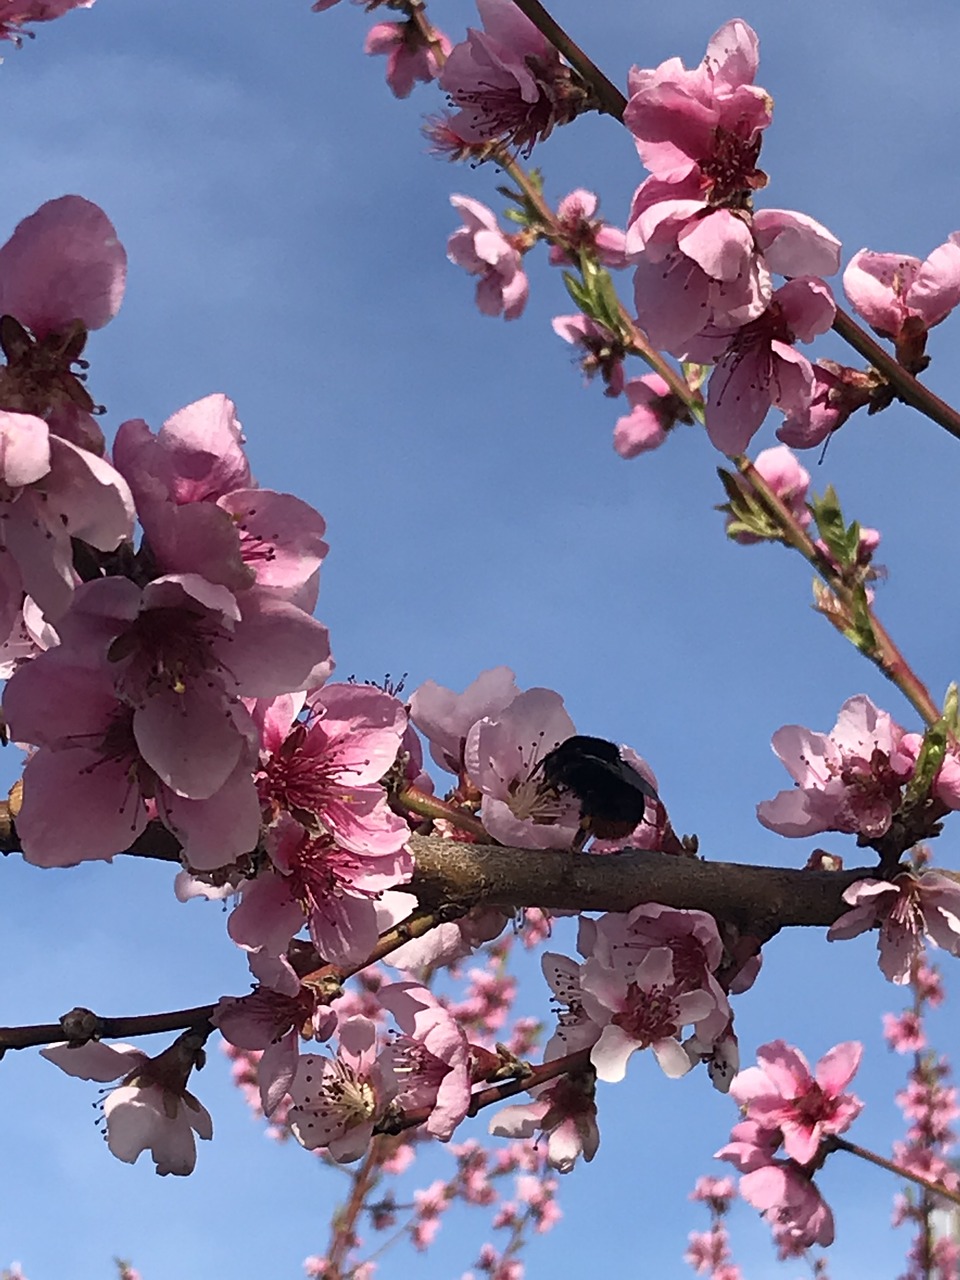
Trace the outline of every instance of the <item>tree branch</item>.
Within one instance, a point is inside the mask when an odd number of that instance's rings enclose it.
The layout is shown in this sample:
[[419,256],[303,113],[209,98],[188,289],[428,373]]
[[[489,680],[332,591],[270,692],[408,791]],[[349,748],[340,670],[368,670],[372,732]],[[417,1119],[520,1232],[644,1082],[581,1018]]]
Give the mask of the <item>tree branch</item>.
[[[692,857],[642,851],[600,855],[466,843],[434,836],[412,835],[409,842],[416,864],[411,884],[396,887],[415,894],[425,908],[460,906],[540,907],[549,910],[625,912],[645,902],[707,911],[718,919],[767,936],[786,926],[830,926],[847,907],[842,900],[843,891],[858,880],[877,876],[876,866],[830,872],[705,861]],[[127,853],[131,856],[177,861],[177,842],[159,823],[152,823]],[[16,832],[12,828],[0,847],[6,853],[20,851]]]
[[700,861],[696,858],[637,851],[597,856],[552,850],[528,850],[462,843],[431,836],[413,836],[410,842],[417,864],[410,888],[424,904],[444,901],[514,908],[524,906],[581,911],[627,911],[640,903],[657,902],[671,907],[703,909],[717,918],[760,933],[772,933],[786,926],[830,926],[847,907],[841,893],[855,881],[877,875],[875,867],[831,872]]

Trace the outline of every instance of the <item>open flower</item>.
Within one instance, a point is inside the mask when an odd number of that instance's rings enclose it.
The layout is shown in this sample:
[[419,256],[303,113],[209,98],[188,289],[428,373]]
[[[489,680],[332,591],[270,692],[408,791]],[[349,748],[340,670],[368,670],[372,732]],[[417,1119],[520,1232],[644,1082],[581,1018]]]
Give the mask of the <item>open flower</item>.
[[591,1051],[591,1061],[600,1080],[617,1082],[623,1079],[630,1056],[639,1049],[651,1048],[667,1077],[676,1078],[687,1073],[693,1064],[680,1042],[681,1027],[705,1019],[717,1007],[714,997],[705,990],[683,991],[677,982],[670,948],[665,946],[649,949],[639,963],[630,967],[630,977],[624,968],[608,969],[591,957],[584,965],[581,980],[584,1009],[592,1021],[604,1028]]
[[587,95],[556,50],[538,28],[508,0],[476,0],[484,30],[468,29],[467,40],[453,47],[440,77],[440,86],[459,110],[450,123],[458,135],[468,143],[502,142],[529,154],[536,141],[547,138],[556,125],[568,123],[586,103]]
[[67,1073],[87,1080],[110,1081],[122,1077],[120,1085],[106,1096],[103,1104],[108,1148],[118,1159],[133,1164],[144,1150],[150,1150],[158,1174],[186,1175],[192,1172],[196,1162],[195,1133],[202,1139],[212,1139],[212,1122],[209,1113],[186,1088],[191,1071],[204,1065],[203,1036],[189,1031],[178,1037],[166,1051],[152,1058],[133,1046],[120,1044],[110,1046],[93,1040],[81,1045],[64,1043],[49,1046],[40,1053]]
[[914,964],[922,953],[924,939],[960,957],[960,885],[952,878],[933,871],[926,871],[917,876],[904,872],[891,881],[869,879],[856,882],[844,891],[843,898],[854,908],[840,916],[828,930],[829,941],[851,938],[879,924],[878,944],[880,969],[889,980],[900,986],[910,982]]
[[852,1041],[837,1045],[822,1057],[812,1074],[804,1056],[799,1050],[778,1039],[757,1049],[758,1066],[740,1071],[731,1084],[730,1093],[743,1109],[747,1119],[755,1121],[764,1129],[780,1132],[786,1155],[800,1164],[809,1164],[815,1157],[825,1136],[844,1132],[859,1114],[863,1104],[855,1096],[844,1091],[858,1068],[862,1054],[862,1044]]
[[878,709],[865,694],[847,699],[830,734],[822,734],[794,725],[782,727],[773,737],[773,749],[795,780],[796,786],[757,806],[757,817],[763,825],[785,836],[798,837],[834,830],[876,839],[885,835],[901,802],[903,785],[914,775],[914,758],[902,744],[906,732],[884,711]]
[[509,667],[501,666],[483,671],[460,695],[428,679],[411,695],[409,704],[410,720],[429,741],[431,756],[440,767],[455,774],[462,771],[464,745],[468,732],[476,722],[485,717],[495,717],[511,703],[519,692],[513,671]]
[[773,404],[788,413],[809,402],[813,392],[814,377],[811,363],[793,346],[797,341],[808,342],[831,327],[837,309],[828,285],[816,277],[797,277],[776,290],[763,314],[730,334],[701,336],[688,344],[686,357],[700,362],[715,362],[707,394],[706,425],[712,444],[729,455],[742,454]]
[[416,982],[400,982],[381,987],[377,994],[380,1004],[392,1013],[403,1034],[393,1041],[390,1048],[390,1064],[398,1083],[397,1104],[406,1109],[429,1107],[431,1112],[425,1123],[426,1132],[446,1142],[467,1113],[471,1097],[471,1054],[466,1036],[459,1024],[428,990]]
[[449,237],[447,258],[470,274],[479,277],[476,290],[476,303],[482,314],[494,316],[502,314],[508,320],[518,318],[525,308],[529,291],[529,282],[522,266],[522,255],[510,237],[501,231],[495,213],[480,202],[465,196],[450,196],[451,204],[460,212],[465,224]]
[[339,1048],[335,1058],[301,1054],[296,1076],[290,1088],[292,1101],[287,1115],[291,1129],[300,1144],[310,1150],[325,1148],[332,1159],[340,1163],[356,1160],[364,1154],[373,1135],[374,1124],[383,1117],[396,1091],[396,1080],[378,1050],[375,1024],[365,1017],[357,1016],[342,1021],[338,1028]]
[[595,1099],[595,1078],[592,1072],[560,1076],[531,1090],[531,1102],[508,1105],[495,1114],[488,1123],[491,1135],[514,1138],[529,1138],[539,1132],[547,1138],[547,1165],[561,1173],[570,1172],[581,1155],[586,1162],[591,1161],[597,1152],[600,1140]]
[[551,789],[543,787],[540,769],[544,756],[576,732],[573,723],[564,708],[561,696],[552,690],[537,688],[520,693],[496,718],[484,718],[472,726],[466,740],[465,755],[467,774],[483,794],[481,818],[488,832],[503,843],[532,848],[569,848],[579,827],[578,806],[567,796],[560,798]]
[[[260,828],[260,809],[252,774],[256,754],[242,724],[234,724],[242,747],[217,787],[203,783],[220,764],[215,760],[191,766],[197,742],[183,743],[179,762],[188,778],[194,778],[203,794],[192,798],[168,785],[143,755],[137,740],[134,708],[118,699],[109,670],[72,666],[59,645],[18,668],[4,690],[4,713],[17,741],[38,746],[25,766],[23,800],[17,822],[26,860],[38,866],[71,866],[88,859],[107,859],[128,848],[155,814],[177,838],[191,867],[207,870],[225,866],[256,846]],[[167,750],[176,753],[177,739],[173,733]],[[63,822],[63,812],[70,812],[71,822]]]
[[239,904],[232,913],[227,927],[231,938],[246,950],[263,950],[274,958],[283,954],[292,938],[307,924],[312,942],[325,961],[347,965],[365,959],[376,943],[378,935],[376,900],[383,891],[408,878],[413,861],[404,848],[386,853],[364,855],[343,847],[329,833],[312,834],[286,814],[268,831],[266,842],[273,866],[243,887]]
[[427,83],[437,79],[444,59],[450,54],[452,47],[450,40],[434,27],[431,40],[426,37],[414,19],[394,24],[389,22],[375,24],[368,32],[364,45],[364,52],[370,55],[384,54],[387,58],[386,80],[397,99],[408,97],[417,81]]

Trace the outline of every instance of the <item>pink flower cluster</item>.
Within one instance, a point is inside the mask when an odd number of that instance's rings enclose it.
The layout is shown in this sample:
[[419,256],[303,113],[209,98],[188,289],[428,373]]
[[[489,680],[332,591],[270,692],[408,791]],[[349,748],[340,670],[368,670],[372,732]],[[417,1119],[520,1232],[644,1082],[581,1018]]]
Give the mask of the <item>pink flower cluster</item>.
[[[714,364],[707,397],[706,427],[715,446],[732,455],[743,451],[773,403],[790,413],[809,400],[814,386],[813,368],[794,346],[828,329],[836,312],[830,290],[819,277],[837,271],[840,245],[826,229],[804,214],[772,209],[753,211],[752,195],[766,185],[767,177],[757,165],[763,132],[771,122],[772,100],[755,82],[759,46],[754,31],[739,18],[723,26],[711,39],[702,65],[689,71],[675,58],[652,70],[632,69],[624,121],[634,136],[640,157],[650,174],[635,193],[627,230],[627,251],[636,265],[634,281],[638,320],[653,345],[687,360]],[[771,284],[774,272],[789,278],[778,290]]]
[[[922,961],[915,966],[911,980],[914,993],[914,1004],[897,1020],[887,1014],[885,1031],[894,1049],[914,1055],[906,1086],[895,1097],[907,1123],[904,1139],[894,1144],[893,1159],[904,1170],[939,1184],[948,1192],[960,1192],[960,1177],[950,1155],[957,1142],[952,1126],[960,1114],[956,1088],[949,1083],[951,1069],[945,1058],[925,1051],[925,1022],[928,1009],[942,1002],[944,994],[938,970]],[[899,1193],[895,1199],[893,1225],[913,1224],[915,1231],[903,1280],[920,1280],[928,1270],[945,1277],[955,1274],[960,1260],[960,1245],[950,1232],[930,1232],[929,1201]],[[908,1020],[909,1032],[906,1036],[891,1024]],[[949,1202],[933,1199],[934,1208],[946,1209]]]
[[741,1270],[732,1260],[729,1245],[729,1238],[724,1219],[737,1192],[732,1179],[720,1179],[709,1177],[700,1177],[690,1196],[691,1200],[703,1202],[709,1207],[712,1220],[710,1229],[705,1232],[691,1232],[684,1259],[697,1274],[713,1280],[743,1280]]
[[[832,1244],[834,1229],[832,1214],[811,1178],[819,1165],[823,1140],[846,1130],[862,1109],[862,1102],[845,1091],[859,1065],[863,1047],[855,1041],[837,1045],[820,1059],[813,1074],[801,1052],[782,1041],[775,1041],[757,1049],[758,1064],[737,1074],[729,1090],[743,1110],[744,1119],[733,1128],[730,1143],[717,1152],[717,1157],[731,1162],[740,1172],[739,1194],[762,1213],[771,1226],[781,1257],[797,1256],[813,1244]],[[783,1159],[776,1155],[782,1147]]]

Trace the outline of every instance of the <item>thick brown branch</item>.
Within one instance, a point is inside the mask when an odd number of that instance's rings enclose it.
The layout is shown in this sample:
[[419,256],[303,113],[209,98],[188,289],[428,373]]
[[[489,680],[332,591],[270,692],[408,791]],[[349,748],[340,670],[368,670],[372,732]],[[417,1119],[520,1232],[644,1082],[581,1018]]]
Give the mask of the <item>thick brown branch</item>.
[[[464,843],[433,836],[414,835],[409,842],[417,864],[410,889],[427,909],[451,904],[595,911],[626,911],[643,902],[658,902],[671,907],[701,909],[754,934],[766,937],[787,926],[829,926],[846,908],[841,893],[855,881],[876,875],[875,867],[829,872],[746,865],[638,851],[601,856],[552,850],[534,850]],[[176,845],[169,833],[154,822],[129,852],[136,856],[175,861]],[[4,853],[19,848],[15,830],[3,844]]]
[[656,902],[679,908],[697,908],[755,933],[770,934],[785,926],[829,926],[846,908],[841,893],[857,880],[876,875],[875,869],[865,868],[836,872],[798,870],[707,861],[658,853],[635,852],[598,856],[551,850],[525,850],[459,843],[434,837],[415,836],[410,842],[417,861],[412,889],[424,903],[448,901],[460,903],[593,911],[626,911],[643,902]]

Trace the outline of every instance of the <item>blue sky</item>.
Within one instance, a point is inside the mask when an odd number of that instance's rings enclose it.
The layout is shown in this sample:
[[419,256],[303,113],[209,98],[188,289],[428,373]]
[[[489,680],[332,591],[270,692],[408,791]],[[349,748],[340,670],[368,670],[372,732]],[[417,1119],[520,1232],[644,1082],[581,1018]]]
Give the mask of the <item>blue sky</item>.
[[[531,261],[532,297],[524,318],[508,325],[475,312],[472,283],[444,259],[457,191],[499,206],[494,170],[451,167],[427,155],[418,122],[441,101],[429,87],[398,104],[383,84],[383,62],[361,54],[369,18],[349,3],[315,16],[304,2],[148,0],[98,4],[51,25],[0,67],[4,125],[0,236],[45,199],[73,191],[101,203],[131,256],[128,293],[119,317],[90,343],[94,397],[108,406],[107,430],[136,415],[156,426],[180,406],[215,390],[236,400],[260,483],[300,494],[325,514],[331,547],[319,600],[343,677],[407,673],[462,689],[482,668],[508,663],[522,684],[558,688],[580,730],[630,743],[653,764],[677,829],[698,834],[707,858],[801,866],[814,841],[785,842],[756,824],[754,806],[787,784],[768,739],[785,722],[829,729],[844,698],[865,691],[913,729],[910,708],[809,609],[809,572],[781,548],[737,548],[723,538],[716,455],[701,431],[681,430],[656,455],[624,463],[610,447],[618,407],[587,388],[548,321],[571,308],[556,271]],[[96,1135],[89,1088],[24,1052],[3,1061],[5,1181],[0,1263],[19,1257],[30,1280],[102,1280],[115,1253],[133,1258],[147,1280],[229,1272],[233,1280],[299,1276],[303,1256],[322,1251],[338,1182],[301,1151],[269,1144],[233,1089],[217,1052],[196,1084],[217,1128],[189,1180],[163,1179],[112,1160]],[[762,203],[809,212],[843,240],[845,260],[861,246],[925,255],[960,225],[956,53],[960,14],[941,4],[853,0],[798,5],[747,4],[739,11],[761,34],[761,82],[777,99],[761,162],[772,178]],[[226,942],[220,908],[174,901],[169,868],[127,862],[46,873],[9,858],[2,869],[3,1023],[45,1021],[78,1002],[111,1014],[193,1005],[248,985],[243,958]],[[691,1274],[679,1259],[688,1231],[706,1218],[684,1198],[733,1123],[733,1108],[698,1074],[676,1083],[635,1058],[625,1085],[600,1091],[602,1150],[562,1185],[563,1223],[528,1252],[530,1277],[578,1275],[597,1262],[625,1276],[666,1280]],[[856,419],[832,442],[814,485],[836,484],[849,517],[880,528],[889,579],[878,588],[879,613],[937,696],[958,673],[956,441],[898,406],[873,419]],[[906,1067],[880,1040],[880,1012],[901,1003],[879,974],[869,938],[838,947],[809,932],[773,941],[758,986],[736,1004],[742,1050],[782,1035],[815,1058],[840,1039],[863,1038],[868,1054],[856,1087],[869,1106],[852,1136],[885,1152],[898,1130],[892,1095]],[[663,6],[559,0],[552,11],[615,81],[677,53],[694,65],[712,31],[737,12],[710,0]],[[641,173],[630,138],[610,119],[584,119],[536,153],[552,201],[579,185],[598,190],[606,216],[622,225]],[[847,1278],[892,1272],[901,1239],[888,1231],[891,1179],[834,1156],[821,1179],[839,1222],[830,1270]],[[445,1280],[469,1268],[486,1229],[465,1216],[462,1234],[449,1223],[416,1274]],[[752,1278],[773,1270],[767,1234],[744,1206],[733,1215],[737,1257]],[[960,399],[955,320],[933,333],[929,383],[946,399]],[[475,17],[472,4],[438,0],[432,16],[455,39]],[[528,1011],[546,1013],[546,992],[532,980],[523,993]],[[956,1023],[938,1020],[938,1045],[957,1052]],[[855,863],[852,840],[820,842]],[[937,855],[956,866],[951,827]],[[772,420],[755,445],[774,443]]]

